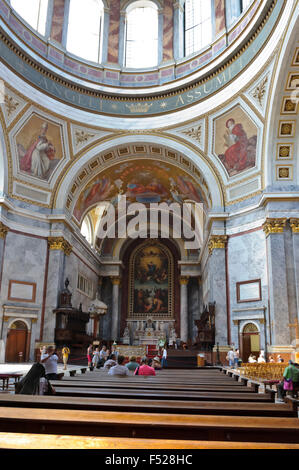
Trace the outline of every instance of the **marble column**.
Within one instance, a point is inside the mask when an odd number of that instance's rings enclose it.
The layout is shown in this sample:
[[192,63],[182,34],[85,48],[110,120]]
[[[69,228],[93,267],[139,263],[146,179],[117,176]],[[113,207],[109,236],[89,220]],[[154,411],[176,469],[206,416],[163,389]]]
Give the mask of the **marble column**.
[[287,284],[286,259],[284,232],[284,228],[286,224],[286,218],[267,218],[263,226],[266,238],[268,273],[270,310],[270,321],[273,326],[272,335],[272,344],[281,345],[285,345],[290,343],[290,332],[286,325],[289,321],[288,287]]
[[226,265],[226,254],[225,250],[227,242],[227,236],[223,235],[211,235],[209,241],[209,267],[210,287],[209,302],[216,302],[215,309],[215,344],[219,343],[220,346],[226,346],[230,340],[229,335],[230,328],[228,312],[227,311],[227,288]]
[[46,286],[45,297],[43,303],[41,323],[40,334],[40,341],[54,342],[56,318],[52,311],[58,307],[58,299],[60,291],[63,285],[64,279],[65,256],[68,256],[71,252],[72,248],[68,241],[61,237],[48,237],[48,243],[49,254],[48,261],[48,265],[46,273],[47,278],[46,281]]
[[180,300],[181,304],[180,309],[180,338],[182,342],[187,342],[188,338],[188,285],[189,277],[185,276],[180,278]]
[[119,322],[119,300],[120,282],[120,278],[118,277],[111,277],[112,285],[112,317],[111,336],[111,340],[116,341],[118,340]]

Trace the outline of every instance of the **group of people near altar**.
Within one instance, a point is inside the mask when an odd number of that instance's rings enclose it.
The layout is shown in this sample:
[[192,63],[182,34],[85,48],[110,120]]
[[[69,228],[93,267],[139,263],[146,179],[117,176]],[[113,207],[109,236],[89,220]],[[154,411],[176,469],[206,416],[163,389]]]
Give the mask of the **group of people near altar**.
[[93,348],[92,344],[90,344],[87,350],[88,365],[92,371],[95,368],[100,368],[107,371],[109,375],[127,376],[130,375],[156,375],[156,371],[168,366],[167,365],[167,350],[165,346],[162,351],[162,362],[158,355],[153,358],[144,357],[138,362],[135,356],[131,356],[128,362],[125,357],[119,353],[114,345],[111,348],[111,352],[104,344],[101,349],[99,347]]

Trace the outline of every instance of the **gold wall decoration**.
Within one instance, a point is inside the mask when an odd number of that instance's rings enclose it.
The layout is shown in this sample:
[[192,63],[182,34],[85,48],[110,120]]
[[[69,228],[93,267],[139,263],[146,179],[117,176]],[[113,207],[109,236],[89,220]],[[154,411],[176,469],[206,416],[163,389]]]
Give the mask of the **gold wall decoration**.
[[94,134],[88,134],[90,133],[83,131],[85,130],[78,131],[80,130],[76,130],[75,133],[76,145],[81,144],[86,142],[93,137],[94,137]]
[[72,250],[72,247],[70,243],[62,237],[48,237],[48,245],[50,250],[60,250],[64,252],[67,256],[69,256]]
[[195,140],[199,143],[201,143],[202,131],[202,126],[198,126],[197,128],[192,128],[187,130],[183,130],[182,133],[190,137]]
[[282,233],[284,232],[284,228],[286,225],[287,218],[267,218],[263,225],[262,226],[265,233],[266,237],[271,234]]
[[252,93],[252,97],[256,99],[262,108],[267,88],[268,76],[266,76],[256,87],[253,91]]
[[7,111],[8,116],[10,117],[11,114],[18,108],[19,104],[14,98],[8,95],[5,95],[4,99],[4,103]]
[[295,132],[295,121],[280,121],[279,126],[279,133],[278,137],[293,137]]
[[289,221],[289,223],[293,233],[299,233],[299,218],[291,218]]
[[227,239],[228,237],[225,235],[211,235],[208,245],[209,252],[210,254],[212,253],[214,249],[223,249],[226,247]]
[[0,223],[0,238],[4,239],[6,237],[7,233],[9,230],[9,228],[1,222]]
[[181,286],[182,285],[187,285],[189,281],[189,276],[181,276],[179,280]]
[[110,278],[113,285],[120,285],[121,283],[121,278],[117,276],[111,276]]
[[293,178],[293,167],[291,166],[281,165],[283,166],[277,166],[276,169],[276,179],[279,180],[292,180]]
[[277,160],[281,160],[292,159],[293,157],[293,150],[294,144],[292,143],[287,143],[283,144],[279,143],[278,145],[277,143]]

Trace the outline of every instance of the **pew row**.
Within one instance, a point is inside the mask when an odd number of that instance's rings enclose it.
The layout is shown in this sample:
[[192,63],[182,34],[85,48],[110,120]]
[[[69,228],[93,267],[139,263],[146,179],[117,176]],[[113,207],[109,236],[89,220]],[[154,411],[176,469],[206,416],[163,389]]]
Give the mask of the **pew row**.
[[156,413],[197,414],[248,416],[298,417],[298,404],[296,400],[288,400],[283,404],[248,402],[219,402],[215,401],[153,400],[136,399],[104,398],[88,398],[81,397],[77,400],[75,397],[47,396],[15,395],[8,394],[0,396],[0,407],[16,407],[50,409],[63,409],[67,410],[71,409],[97,411],[113,411],[117,412],[128,411],[133,412]]
[[[153,439],[124,438],[84,436],[39,434],[11,433],[0,433],[0,448],[3,449],[67,449],[73,450],[78,449],[103,449],[107,450],[120,449],[188,449],[262,449],[268,450],[279,449],[299,449],[299,444],[270,443],[248,442],[237,442],[181,440]],[[192,456],[188,458],[188,464],[192,463]]]
[[15,407],[0,407],[0,431],[9,433],[16,432],[39,434],[52,434],[86,436],[134,438],[143,439],[159,439],[162,435],[164,439],[187,440],[229,441],[244,442],[263,442],[299,444],[299,420],[294,418],[254,417],[209,415],[157,414],[124,412],[120,413],[104,411],[60,410],[52,409],[50,414],[48,410],[38,409],[18,408],[17,416]]

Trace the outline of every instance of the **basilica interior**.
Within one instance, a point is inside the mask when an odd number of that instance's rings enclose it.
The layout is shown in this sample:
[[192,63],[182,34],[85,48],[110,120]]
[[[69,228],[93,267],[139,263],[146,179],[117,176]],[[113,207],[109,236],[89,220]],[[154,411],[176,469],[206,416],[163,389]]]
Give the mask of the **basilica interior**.
[[[70,346],[72,355],[83,356],[89,343],[97,344],[156,347],[163,338],[174,355],[204,356],[208,363],[224,362],[229,348],[238,348],[244,362],[252,354],[281,355],[286,360],[294,356],[298,342],[299,272],[299,171],[298,162],[299,0],[107,0],[29,0],[0,0],[0,362],[34,361],[42,345]],[[154,230],[150,222],[156,216]]]

